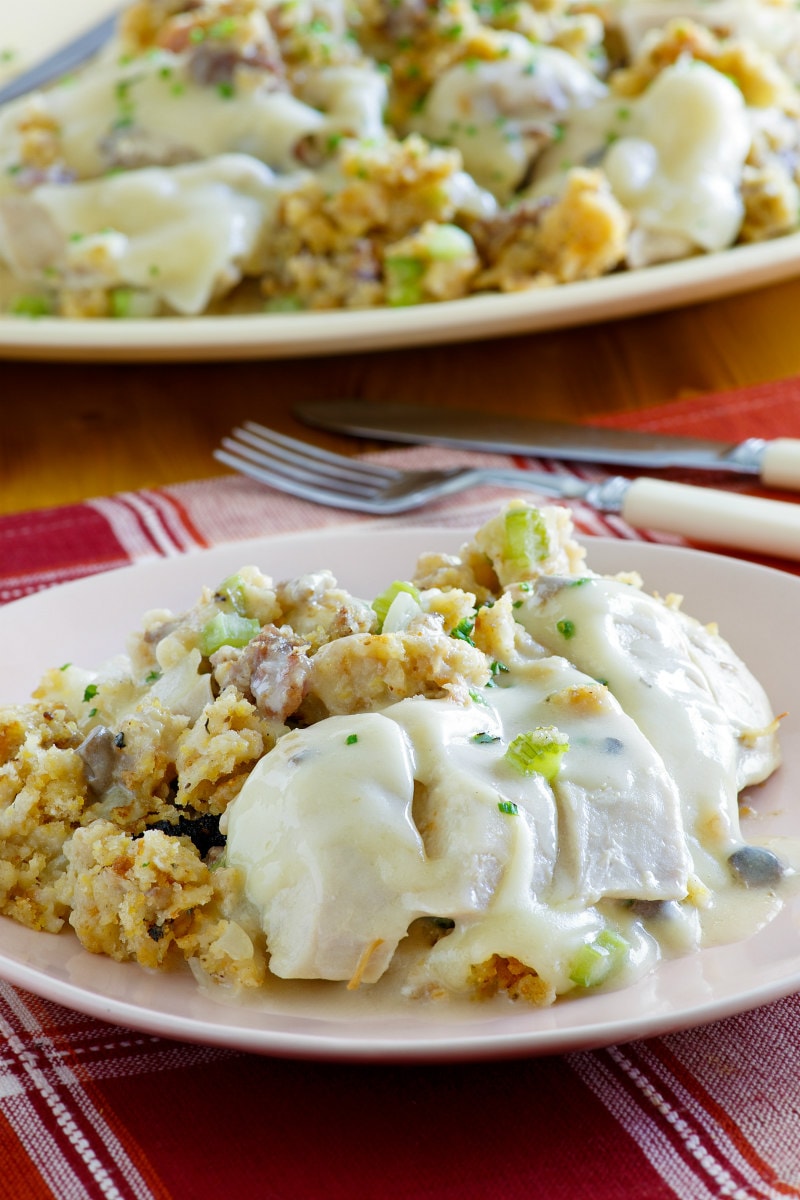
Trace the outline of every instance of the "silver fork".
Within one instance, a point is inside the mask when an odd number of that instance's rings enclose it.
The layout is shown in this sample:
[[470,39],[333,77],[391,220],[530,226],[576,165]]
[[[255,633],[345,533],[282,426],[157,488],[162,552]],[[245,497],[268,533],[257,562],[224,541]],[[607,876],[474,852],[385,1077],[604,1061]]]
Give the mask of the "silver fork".
[[619,493],[629,482],[619,478],[592,484],[570,476],[547,476],[522,469],[465,467],[431,470],[404,470],[350,458],[293,439],[253,422],[246,422],[221,442],[223,447],[214,452],[215,458],[238,471],[274,488],[328,506],[376,514],[391,514],[406,511],[478,484],[492,484],[519,488],[553,495],[581,497],[593,506],[611,511],[619,508]]
[[402,470],[335,454],[279,434],[253,422],[246,422],[213,453],[218,460],[276,489],[329,506],[377,514],[400,513],[477,484],[493,484],[565,498],[579,498],[597,511],[619,513],[630,526],[668,532],[697,540],[800,561],[800,505],[646,477],[630,479],[614,476],[590,483],[567,473],[547,474],[524,469],[463,467],[439,470]]

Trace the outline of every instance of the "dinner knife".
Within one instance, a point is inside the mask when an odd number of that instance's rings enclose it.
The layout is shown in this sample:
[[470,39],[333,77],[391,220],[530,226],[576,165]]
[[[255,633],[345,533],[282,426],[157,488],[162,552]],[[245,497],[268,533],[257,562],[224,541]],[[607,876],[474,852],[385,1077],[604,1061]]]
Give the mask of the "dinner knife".
[[657,469],[676,467],[754,475],[766,486],[800,491],[800,439],[787,438],[765,439],[749,438],[739,444],[539,420],[502,415],[488,409],[484,411],[429,407],[409,404],[335,400],[302,402],[294,407],[295,416],[308,425],[360,437],[412,443],[436,444],[482,451],[554,457],[558,459]]

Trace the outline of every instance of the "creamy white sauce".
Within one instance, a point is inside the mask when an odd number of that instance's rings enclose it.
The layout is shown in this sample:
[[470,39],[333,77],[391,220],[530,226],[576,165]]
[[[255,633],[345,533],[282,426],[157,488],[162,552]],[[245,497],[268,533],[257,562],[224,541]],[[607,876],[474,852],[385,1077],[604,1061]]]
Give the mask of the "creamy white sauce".
[[[719,860],[741,841],[737,799],[740,782],[742,756],[751,753],[740,740],[744,728],[756,730],[771,726],[772,714],[763,690],[727,646],[727,668],[720,668],[715,655],[722,653],[707,633],[704,648],[702,628],[632,585],[597,577],[559,587],[550,580],[541,595],[524,593],[516,619],[547,648],[563,648],[583,671],[603,679],[655,748],[677,784],[697,872],[710,887],[721,886],[727,879]],[[780,761],[774,729],[757,744],[758,778]],[[558,625],[571,622],[572,635],[566,641]],[[730,677],[724,690],[721,679],[726,671]]]
[[634,215],[640,226],[648,231],[684,236],[694,246],[707,251],[723,249],[734,241],[742,221],[744,209],[739,190],[741,173],[752,140],[742,92],[726,77],[701,62],[679,62],[656,77],[635,108],[630,121],[630,133],[612,142],[602,164],[617,197]]
[[43,270],[56,271],[70,286],[129,286],[148,290],[182,314],[200,313],[215,294],[258,265],[255,258],[274,219],[281,191],[290,181],[277,179],[267,167],[245,155],[227,155],[170,169],[151,167],[65,187],[57,185],[42,185],[29,196],[0,201],[0,255],[14,266],[19,277],[35,284],[43,280]]
[[516,54],[495,61],[458,64],[442,74],[429,93],[417,127],[427,136],[457,147],[462,153],[466,169],[478,183],[500,199],[508,199],[523,181],[531,165],[543,148],[563,134],[563,123],[575,110],[592,106],[607,93],[605,86],[573,57],[554,46],[535,47],[520,37],[522,46]]
[[[541,645],[570,655],[519,661],[472,704],[411,698],[374,713],[333,717],[287,735],[258,764],[227,813],[227,860],[244,871],[247,897],[260,914],[275,974],[282,977],[373,983],[385,975],[409,927],[421,916],[449,919],[455,927],[431,947],[413,951],[403,985],[410,993],[443,987],[456,994],[470,991],[472,968],[496,955],[526,963],[559,995],[574,989],[575,957],[603,930],[624,936],[626,949],[613,984],[630,983],[664,956],[743,936],[771,917],[780,902],[776,888],[748,889],[735,882],[726,859],[742,843],[737,806],[738,787],[771,772],[778,760],[774,730],[743,740],[772,719],[766,696],[720,637],[629,584],[593,576],[585,581],[545,579],[540,595],[520,590],[516,618]],[[505,753],[516,735],[544,727],[554,728],[567,748],[554,780],[519,771]],[[389,614],[401,628],[409,605]]]
[[561,190],[566,171],[578,165],[602,167],[617,198],[635,218],[628,254],[631,267],[682,257],[698,251],[722,250],[736,239],[744,214],[740,190],[743,166],[756,128],[771,110],[747,110],[740,90],[726,77],[701,62],[682,61],[664,70],[641,96],[632,98],[606,97],[585,110],[574,111],[566,123],[563,139],[543,153],[537,162],[527,196],[543,196]]
[[772,55],[789,70],[796,72],[800,58],[800,13],[791,5],[779,3],[764,3],[758,0],[675,0],[625,0],[615,5],[615,17],[624,35],[629,53],[638,53],[649,34],[671,21],[686,18],[732,37],[744,39]]
[[82,180],[98,177],[115,165],[115,156],[125,139],[134,139],[149,162],[212,157],[225,153],[245,153],[281,172],[298,168],[297,144],[309,134],[345,134],[356,137],[383,137],[382,113],[386,100],[386,84],[378,71],[368,67],[331,67],[321,72],[305,86],[306,101],[281,88],[225,91],[193,82],[186,57],[161,51],[123,65],[113,62],[98,65],[74,82],[15,102],[0,112],[0,162],[12,163],[17,152],[19,122],[29,113],[44,111],[58,123],[66,168]]
[[[612,697],[560,657],[523,667],[505,688],[486,689],[487,703],[462,706],[449,701],[408,699],[377,713],[332,718],[285,736],[256,767],[227,815],[228,861],[246,871],[248,899],[259,909],[271,954],[271,971],[280,976],[373,981],[383,974],[408,926],[421,915],[454,919],[457,928],[416,972],[417,984],[427,977],[460,991],[467,988],[470,966],[495,954],[518,956],[561,992],[570,988],[569,962],[586,939],[605,925],[595,903],[603,899],[683,900],[690,867],[676,789],[657,754]],[[513,737],[555,720],[570,744],[553,787],[540,774],[521,774],[505,756]],[[574,688],[590,689],[587,706],[570,703]],[[639,932],[631,945],[650,943]]]

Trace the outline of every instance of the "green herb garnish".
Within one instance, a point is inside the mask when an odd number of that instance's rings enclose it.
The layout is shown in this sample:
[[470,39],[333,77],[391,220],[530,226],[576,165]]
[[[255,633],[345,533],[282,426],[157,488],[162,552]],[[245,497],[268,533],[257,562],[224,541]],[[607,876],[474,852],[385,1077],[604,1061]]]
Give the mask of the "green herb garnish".
[[459,640],[462,640],[473,646],[475,645],[471,635],[474,629],[474,618],[463,618],[453,629],[450,636]]
[[517,804],[511,801],[501,801],[497,803],[499,811],[507,815],[513,815],[515,816],[519,814],[519,809]]

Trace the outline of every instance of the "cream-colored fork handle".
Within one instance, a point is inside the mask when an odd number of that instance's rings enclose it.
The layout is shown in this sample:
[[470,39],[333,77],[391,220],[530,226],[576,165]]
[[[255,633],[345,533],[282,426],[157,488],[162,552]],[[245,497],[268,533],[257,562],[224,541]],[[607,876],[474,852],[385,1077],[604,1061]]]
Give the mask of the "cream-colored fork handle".
[[760,455],[760,478],[765,485],[789,489],[800,490],[800,440],[789,438],[777,438],[766,443]]
[[632,481],[625,494],[622,504],[622,516],[632,525],[681,535],[691,540],[748,550],[762,554],[800,560],[800,505],[642,477]]

